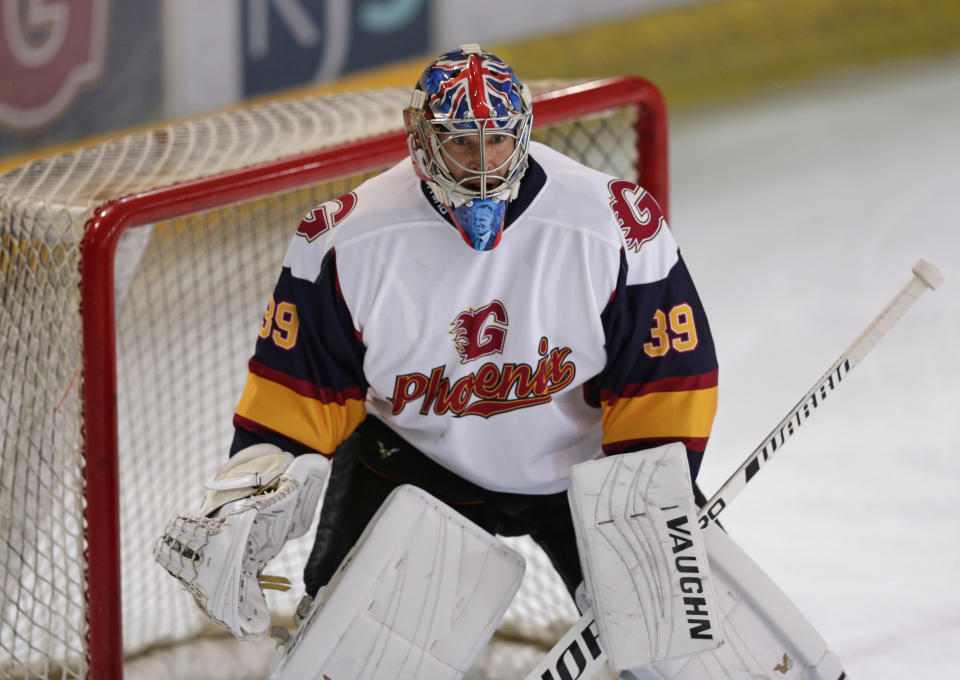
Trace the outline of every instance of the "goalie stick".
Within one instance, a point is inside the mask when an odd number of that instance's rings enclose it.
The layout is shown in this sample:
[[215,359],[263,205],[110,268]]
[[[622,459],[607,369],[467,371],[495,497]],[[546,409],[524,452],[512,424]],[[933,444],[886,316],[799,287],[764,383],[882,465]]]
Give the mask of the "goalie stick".
[[926,289],[935,289],[944,278],[933,264],[921,259],[912,267],[913,277],[856,339],[813,387],[804,396],[711,498],[707,501],[699,516],[700,529],[706,529],[717,517],[735,496],[740,493],[762,466],[796,431],[814,412],[828,395],[903,315]]
[[[921,259],[912,268],[913,277],[856,339],[830,368],[790,411],[701,509],[697,516],[702,530],[706,529],[743,489],[772,455],[779,449],[812,414],[828,395],[903,315],[926,289],[935,289],[943,280],[941,273],[933,264]],[[606,664],[606,655],[600,646],[597,624],[592,608],[588,607],[582,615],[544,657],[538,665],[525,676],[524,680],[589,680]]]

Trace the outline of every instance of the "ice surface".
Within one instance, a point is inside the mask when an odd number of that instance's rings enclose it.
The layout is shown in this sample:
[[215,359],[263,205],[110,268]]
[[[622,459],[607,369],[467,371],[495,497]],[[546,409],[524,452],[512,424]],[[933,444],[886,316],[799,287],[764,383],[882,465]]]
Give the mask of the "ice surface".
[[722,516],[730,533],[798,605],[841,658],[851,679],[955,678],[960,655],[960,527],[955,516],[960,495],[960,354],[956,351],[960,325],[960,60],[953,58],[843,75],[725,107],[672,118],[671,222],[707,309],[720,361],[720,406],[699,482],[709,497],[911,277],[911,266],[921,257],[936,264],[946,279],[938,289],[924,294]]

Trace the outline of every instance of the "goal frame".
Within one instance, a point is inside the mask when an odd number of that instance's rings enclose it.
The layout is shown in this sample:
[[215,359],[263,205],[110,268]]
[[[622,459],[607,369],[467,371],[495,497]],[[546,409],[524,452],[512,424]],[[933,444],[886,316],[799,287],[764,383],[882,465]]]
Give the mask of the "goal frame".
[[[120,237],[127,229],[322,182],[402,160],[408,154],[404,131],[399,130],[330,148],[113,199],[96,208],[86,223],[82,242],[81,279],[83,394],[83,443],[85,498],[87,645],[88,676],[106,680],[123,678],[123,665],[120,552],[120,498],[118,444],[116,317],[114,306],[114,262]],[[558,124],[614,108],[636,107],[637,177],[643,178],[643,186],[656,197],[664,213],[668,216],[668,149],[666,108],[661,92],[648,80],[635,76],[621,76],[581,83],[534,98],[534,126]]]

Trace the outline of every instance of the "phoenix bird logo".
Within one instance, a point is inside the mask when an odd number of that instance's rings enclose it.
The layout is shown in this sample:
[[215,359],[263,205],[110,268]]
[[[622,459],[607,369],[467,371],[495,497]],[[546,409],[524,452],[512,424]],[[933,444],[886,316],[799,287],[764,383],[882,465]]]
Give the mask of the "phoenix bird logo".
[[451,324],[452,328],[450,332],[454,337],[454,344],[463,364],[480,357],[501,352],[504,346],[508,324],[508,318],[503,302],[495,300],[479,309],[472,309],[459,313]]

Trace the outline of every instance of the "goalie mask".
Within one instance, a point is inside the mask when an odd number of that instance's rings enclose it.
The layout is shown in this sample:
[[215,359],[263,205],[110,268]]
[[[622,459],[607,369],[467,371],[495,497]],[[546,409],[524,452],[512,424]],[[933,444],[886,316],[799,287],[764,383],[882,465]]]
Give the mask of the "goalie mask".
[[410,154],[419,177],[427,182],[437,199],[449,208],[454,222],[465,240],[476,250],[491,250],[500,240],[508,201],[516,197],[521,179],[527,167],[529,139],[532,122],[532,104],[529,92],[505,62],[475,45],[464,45],[457,50],[444,54],[427,67],[414,89],[410,107],[403,111]]

